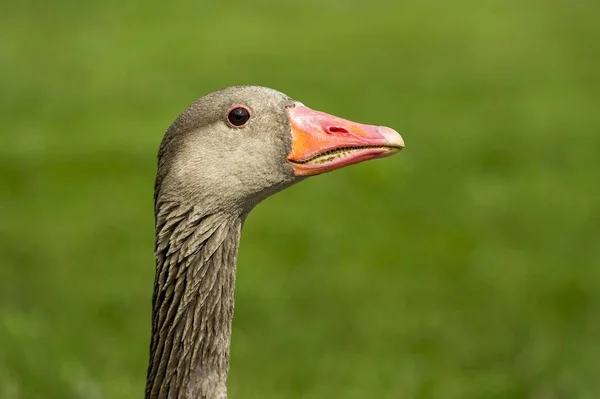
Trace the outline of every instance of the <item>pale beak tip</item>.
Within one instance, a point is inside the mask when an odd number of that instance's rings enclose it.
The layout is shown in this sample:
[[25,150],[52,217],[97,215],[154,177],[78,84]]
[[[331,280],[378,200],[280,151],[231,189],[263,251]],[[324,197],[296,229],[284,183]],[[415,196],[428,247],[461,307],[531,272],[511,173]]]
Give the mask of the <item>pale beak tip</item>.
[[398,132],[391,128],[383,126],[379,126],[378,129],[380,134],[387,140],[390,145],[397,147],[401,149],[405,148],[405,144],[402,136]]

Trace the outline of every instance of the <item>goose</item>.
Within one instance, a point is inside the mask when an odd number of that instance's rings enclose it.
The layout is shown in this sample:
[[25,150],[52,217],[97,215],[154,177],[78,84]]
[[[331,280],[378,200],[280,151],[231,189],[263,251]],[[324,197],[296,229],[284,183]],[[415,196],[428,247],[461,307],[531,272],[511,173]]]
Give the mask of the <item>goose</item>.
[[389,156],[404,148],[404,141],[396,131],[387,127],[362,124],[314,110],[278,91],[260,86],[233,86],[200,97],[181,113],[167,130],[160,144],[154,194],[156,270],[152,300],[152,329],[145,395],[146,399],[226,399],[234,302],[237,255],[241,229],[247,215],[260,201],[306,178],[368,160]]

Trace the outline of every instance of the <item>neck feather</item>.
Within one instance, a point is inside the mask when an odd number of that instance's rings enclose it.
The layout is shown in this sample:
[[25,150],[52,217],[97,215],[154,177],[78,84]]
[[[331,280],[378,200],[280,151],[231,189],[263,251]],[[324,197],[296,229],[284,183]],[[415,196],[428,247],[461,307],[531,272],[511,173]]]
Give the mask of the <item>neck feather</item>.
[[237,253],[242,222],[242,217],[220,213],[206,214],[194,207],[183,207],[180,203],[157,203],[156,216],[156,273],[153,299],[152,336],[146,391],[146,399],[189,399],[226,399],[226,381],[229,365],[229,353],[234,305],[234,293]]

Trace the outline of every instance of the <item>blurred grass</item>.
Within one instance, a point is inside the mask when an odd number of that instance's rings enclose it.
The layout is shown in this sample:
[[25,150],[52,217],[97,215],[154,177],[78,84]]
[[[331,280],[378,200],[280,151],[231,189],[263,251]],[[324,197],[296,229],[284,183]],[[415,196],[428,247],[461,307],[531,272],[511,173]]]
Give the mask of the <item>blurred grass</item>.
[[178,1],[89,2],[28,0],[0,4],[0,196],[0,398],[142,398],[148,348],[153,267],[152,192],[157,144],[167,126],[195,97],[227,85],[249,83],[274,87],[315,108],[359,121],[395,126],[409,145],[403,154],[311,179],[261,204],[246,222],[240,256],[230,382],[231,398],[600,398],[600,33],[597,2],[506,0],[435,2],[333,1],[217,3]]

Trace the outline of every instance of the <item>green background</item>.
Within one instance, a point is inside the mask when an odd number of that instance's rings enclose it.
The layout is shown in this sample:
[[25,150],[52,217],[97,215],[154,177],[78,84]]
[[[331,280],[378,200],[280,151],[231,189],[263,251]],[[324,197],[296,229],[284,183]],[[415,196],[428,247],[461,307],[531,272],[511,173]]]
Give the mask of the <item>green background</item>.
[[152,191],[157,147],[164,131],[184,107],[205,93],[233,84],[257,84],[276,88],[312,107],[360,122],[393,126],[404,136],[408,148],[400,154],[310,179],[260,204],[247,220],[241,243],[229,386],[231,398],[599,398],[600,390],[600,7],[596,1],[525,0],[451,1],[274,1],[220,2],[184,1],[12,1],[0,4],[0,398],[142,398],[150,332],[150,301],[154,274]]

